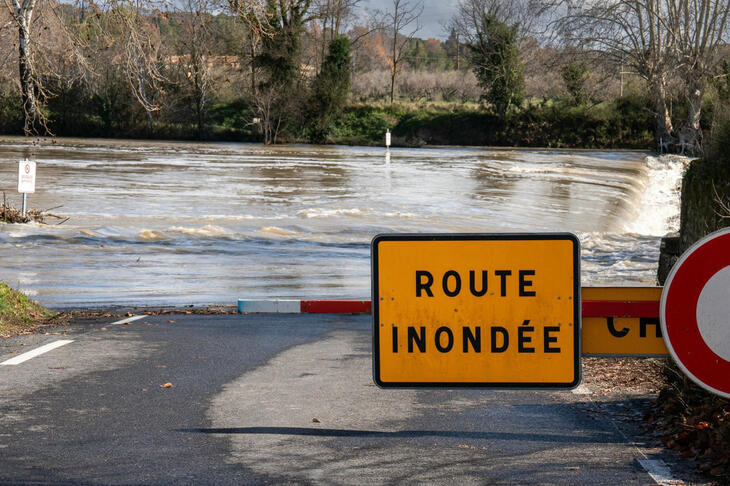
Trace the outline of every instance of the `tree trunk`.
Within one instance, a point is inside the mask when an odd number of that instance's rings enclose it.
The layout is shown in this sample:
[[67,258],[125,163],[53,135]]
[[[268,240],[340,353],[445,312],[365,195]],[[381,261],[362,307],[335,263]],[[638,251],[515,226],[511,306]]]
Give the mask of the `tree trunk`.
[[394,87],[396,74],[395,65],[391,70],[391,77],[390,96],[390,100],[391,106],[394,102]]
[[691,151],[693,155],[697,154],[702,152],[701,141],[702,141],[701,120],[701,113],[704,88],[703,83],[696,81],[690,84],[688,91],[688,104],[687,135],[688,141],[691,145]]
[[655,140],[661,153],[664,149],[668,147],[672,140],[672,134],[673,130],[672,121],[667,107],[665,87],[663,79],[659,78],[650,81],[652,88],[652,94],[655,112],[656,129],[655,130]]
[[21,99],[24,112],[24,134],[27,136],[33,134],[36,116],[36,109],[35,88],[32,75],[30,55],[28,45],[28,41],[30,37],[29,26],[25,18],[21,18],[19,29],[19,75],[21,91]]

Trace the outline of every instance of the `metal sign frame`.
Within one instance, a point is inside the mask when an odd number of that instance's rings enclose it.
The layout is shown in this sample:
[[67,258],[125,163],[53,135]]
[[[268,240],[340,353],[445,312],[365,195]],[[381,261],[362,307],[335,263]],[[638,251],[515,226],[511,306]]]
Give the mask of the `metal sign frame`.
[[[372,290],[373,353],[373,380],[380,388],[475,388],[498,389],[573,389],[581,383],[581,315],[580,242],[576,235],[569,233],[457,233],[447,234],[437,233],[421,234],[394,233],[390,234],[380,234],[374,237],[371,243]],[[380,322],[379,253],[378,247],[381,242],[396,241],[551,241],[554,240],[571,241],[572,248],[573,281],[572,285],[573,299],[572,305],[573,319],[573,329],[572,333],[573,345],[572,359],[573,365],[573,379],[569,382],[386,382],[381,379],[379,320]]]

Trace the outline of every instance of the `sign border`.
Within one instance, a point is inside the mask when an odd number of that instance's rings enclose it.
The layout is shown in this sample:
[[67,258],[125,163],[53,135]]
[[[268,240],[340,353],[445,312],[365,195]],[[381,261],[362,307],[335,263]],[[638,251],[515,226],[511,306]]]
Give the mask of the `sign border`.
[[[697,241],[679,257],[666,279],[660,302],[660,323],[665,343],[670,355],[679,368],[696,384],[708,391],[726,398],[730,398],[730,391],[721,391],[706,383],[687,368],[685,364],[679,359],[678,354],[670,340],[666,320],[666,311],[668,296],[674,279],[681,269],[682,265],[699,249],[717,238],[730,234],[730,227],[726,227],[705,236]],[[696,343],[701,342],[700,346],[704,346],[707,360],[714,359],[715,354],[705,342],[700,332],[696,317],[697,302],[693,302],[692,307],[692,317],[691,322],[682,324],[685,326],[690,325],[698,331],[694,341]],[[703,284],[703,287],[715,273],[728,265],[720,265]],[[698,297],[703,289],[697,289]],[[711,362],[709,366],[716,366]]]
[[[575,234],[568,232],[549,232],[547,233],[385,233],[376,235],[371,241],[371,291],[373,336],[372,340],[373,378],[375,384],[381,388],[471,388],[494,389],[523,389],[570,390],[580,385],[582,377],[581,356],[581,257],[580,240]],[[380,380],[379,326],[378,269],[378,243],[385,241],[532,241],[567,240],[573,242],[573,305],[574,351],[573,355],[574,371],[574,380],[568,383],[524,382],[384,382]]]
[[[33,194],[35,193],[37,174],[37,165],[35,161],[23,160],[18,162],[18,177],[17,192],[21,194]],[[23,165],[27,164],[32,167],[33,179],[33,186],[31,191],[23,191],[21,185],[21,180]]]

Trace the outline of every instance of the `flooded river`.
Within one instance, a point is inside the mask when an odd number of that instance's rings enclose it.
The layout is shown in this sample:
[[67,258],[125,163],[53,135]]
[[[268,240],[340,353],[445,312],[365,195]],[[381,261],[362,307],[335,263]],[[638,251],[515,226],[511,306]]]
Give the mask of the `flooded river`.
[[17,161],[27,156],[38,163],[36,193],[29,195],[30,208],[46,209],[70,219],[61,224],[0,225],[1,279],[53,308],[119,305],[171,305],[234,304],[237,298],[370,298],[369,241],[379,232],[462,232],[573,231],[582,239],[583,285],[653,285],[660,237],[677,228],[679,199],[677,188],[685,161],[678,158],[656,158],[641,152],[611,151],[512,150],[477,148],[392,149],[388,158],[383,148],[146,142],[65,139],[30,146],[24,139],[0,138],[0,186],[17,207]]

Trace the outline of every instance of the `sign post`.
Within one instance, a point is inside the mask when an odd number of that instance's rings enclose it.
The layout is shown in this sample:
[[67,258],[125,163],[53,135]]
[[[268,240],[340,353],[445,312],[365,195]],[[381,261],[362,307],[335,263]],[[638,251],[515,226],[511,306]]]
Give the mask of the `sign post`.
[[27,203],[27,193],[35,193],[36,163],[26,159],[25,161],[20,161],[18,168],[18,192],[23,194],[22,209],[22,214],[25,218]]
[[372,243],[373,285],[373,370],[375,382],[382,387],[572,388],[580,383],[580,259],[579,242],[575,235],[564,233],[543,234],[388,234],[376,236]]
[[711,234],[700,240],[681,256],[669,274],[662,295],[660,305],[660,316],[662,331],[669,352],[677,364],[695,383],[713,393],[730,399],[730,227]]

